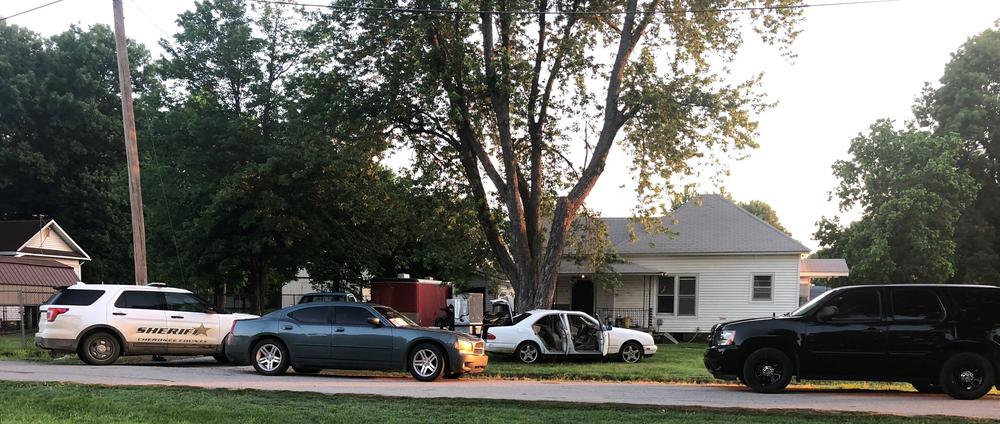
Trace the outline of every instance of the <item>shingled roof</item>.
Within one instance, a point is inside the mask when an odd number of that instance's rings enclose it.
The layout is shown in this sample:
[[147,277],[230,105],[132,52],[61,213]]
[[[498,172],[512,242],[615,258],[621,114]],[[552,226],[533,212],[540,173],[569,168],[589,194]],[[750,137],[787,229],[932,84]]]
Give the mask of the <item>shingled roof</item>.
[[638,240],[630,240],[628,229],[629,218],[603,218],[615,250],[620,254],[656,254],[679,255],[714,254],[795,254],[808,253],[811,249],[720,195],[701,195],[700,201],[692,200],[681,206],[673,212],[676,224],[664,217],[663,223],[670,231],[665,233],[659,232],[648,233],[641,224],[632,225]]

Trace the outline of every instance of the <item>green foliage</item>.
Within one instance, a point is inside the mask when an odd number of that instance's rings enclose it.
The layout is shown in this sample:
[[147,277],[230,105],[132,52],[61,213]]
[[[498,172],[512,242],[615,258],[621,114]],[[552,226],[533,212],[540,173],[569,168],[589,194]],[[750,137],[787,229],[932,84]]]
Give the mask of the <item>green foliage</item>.
[[836,191],[842,210],[858,207],[863,213],[862,218],[846,227],[841,226],[838,220],[823,218],[814,237],[833,255],[845,258],[851,268],[850,281],[869,283],[934,283],[945,282],[954,275],[955,244],[953,240],[957,223],[963,210],[972,203],[978,186],[967,170],[960,167],[962,141],[954,136],[941,137],[913,129],[896,130],[890,121],[882,120],[871,126],[869,135],[860,135],[851,142],[851,159],[837,161],[832,168],[840,181]]
[[[19,27],[0,23],[0,167],[0,216],[11,218],[43,214],[57,220],[92,257],[93,261],[83,266],[83,280],[95,282],[128,282],[133,280],[130,227],[125,160],[113,32],[107,26],[97,25],[85,30],[75,26],[64,32],[46,39]],[[150,56],[142,46],[131,43],[129,49],[135,93],[141,96],[150,83],[146,68]]]
[[923,99],[914,107],[919,122],[933,130],[936,135],[956,134],[964,141],[960,163],[981,185],[974,203],[964,211],[959,222],[955,239],[957,246],[957,272],[953,280],[965,282],[1000,282],[1000,181],[1000,108],[1000,29],[992,28],[972,37],[953,55],[941,78],[939,87],[926,86]]
[[[310,34],[315,37],[315,77],[349,89],[366,127],[379,128],[388,140],[415,152],[414,171],[440,176],[457,192],[464,192],[478,208],[477,219],[497,264],[518,291],[518,308],[545,307],[552,303],[558,263],[574,221],[602,171],[612,147],[628,152],[638,185],[636,214],[645,217],[667,212],[666,200],[676,191],[675,177],[693,174],[697,162],[719,164],[718,158],[754,146],[754,114],[766,106],[759,92],[758,78],[731,85],[723,83],[726,71],[708,64],[730,60],[742,44],[741,27],[749,22],[765,42],[785,48],[797,33],[795,26],[802,16],[798,0],[730,1],[581,1],[427,2],[404,0],[377,0],[365,3],[369,10],[338,10],[318,14]],[[498,11],[494,13],[388,13],[376,9],[395,7]],[[534,10],[584,12],[571,14],[502,13]],[[724,8],[769,5],[746,14]],[[588,160],[575,163],[570,158],[584,150]],[[678,13],[681,9],[707,9],[712,13]],[[350,83],[322,76],[327,74],[350,79]],[[341,0],[334,5],[350,7],[356,3]],[[592,143],[580,133],[596,134]]]
[[776,212],[768,203],[760,200],[752,200],[748,202],[739,202],[738,206],[746,210],[772,226],[787,235],[791,235],[791,233],[781,224]]

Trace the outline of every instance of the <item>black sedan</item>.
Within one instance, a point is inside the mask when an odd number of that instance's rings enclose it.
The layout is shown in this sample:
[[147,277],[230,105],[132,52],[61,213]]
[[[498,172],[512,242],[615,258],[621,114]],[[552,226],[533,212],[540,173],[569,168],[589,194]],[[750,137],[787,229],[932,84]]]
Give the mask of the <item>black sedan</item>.
[[297,373],[312,374],[326,368],[366,370],[408,370],[418,381],[433,381],[439,378],[457,378],[466,373],[478,373],[484,371],[488,361],[482,340],[461,333],[421,327],[394,309],[381,305],[346,302],[303,303],[285,308],[255,319],[236,321],[226,340],[225,352],[229,359],[236,364],[252,364],[258,373],[266,375],[282,375],[290,367]]

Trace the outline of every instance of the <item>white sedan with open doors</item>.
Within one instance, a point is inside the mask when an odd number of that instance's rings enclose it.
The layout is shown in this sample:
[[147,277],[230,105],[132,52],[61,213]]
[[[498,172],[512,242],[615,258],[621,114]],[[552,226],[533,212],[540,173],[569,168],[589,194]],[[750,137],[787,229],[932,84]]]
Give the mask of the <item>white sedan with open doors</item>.
[[586,356],[597,358],[615,356],[627,363],[638,363],[645,357],[652,356],[657,350],[653,337],[649,334],[640,331],[601,325],[598,320],[583,312],[559,310],[534,310],[514,316],[511,325],[489,327],[485,335],[487,352],[494,353],[513,354],[515,358],[526,364],[532,364],[545,357]]

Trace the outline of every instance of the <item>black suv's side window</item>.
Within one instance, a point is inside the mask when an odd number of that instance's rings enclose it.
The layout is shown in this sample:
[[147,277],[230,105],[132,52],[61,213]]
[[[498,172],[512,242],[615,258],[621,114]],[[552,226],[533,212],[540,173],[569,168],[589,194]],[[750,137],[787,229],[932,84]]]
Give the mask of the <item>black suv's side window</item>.
[[839,322],[848,321],[869,321],[881,319],[881,305],[880,296],[877,290],[873,289],[854,289],[838,295],[827,303],[824,308],[832,306],[836,308],[834,314],[826,319],[829,321]]
[[892,290],[893,320],[898,321],[934,321],[944,319],[944,314],[940,302],[936,294],[929,290],[923,289],[905,289],[901,288]]
[[329,324],[330,309],[332,308],[325,306],[320,306],[318,307],[310,307],[297,310],[288,314],[289,317],[297,321],[307,324]]
[[115,303],[115,307],[131,309],[140,309],[163,310],[167,309],[165,300],[163,294],[159,292],[149,291],[123,291]]
[[361,307],[337,306],[335,309],[335,321],[337,325],[369,325],[368,319],[374,316],[366,309]]

